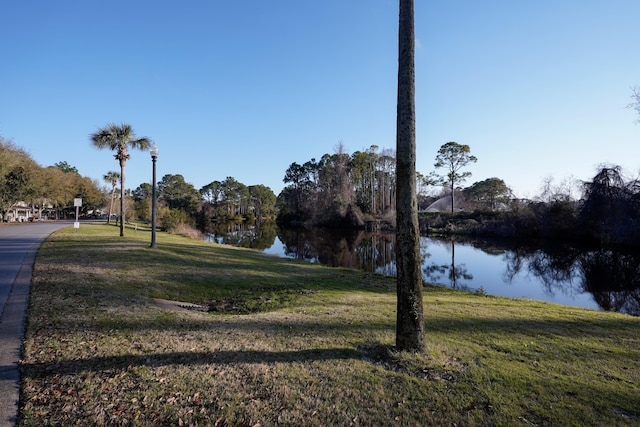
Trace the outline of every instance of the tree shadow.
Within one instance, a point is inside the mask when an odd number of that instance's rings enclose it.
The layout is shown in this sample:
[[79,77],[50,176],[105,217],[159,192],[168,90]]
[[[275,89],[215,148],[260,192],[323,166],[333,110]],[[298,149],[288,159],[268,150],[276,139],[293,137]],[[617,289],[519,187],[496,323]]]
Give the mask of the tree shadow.
[[363,356],[358,350],[350,348],[330,348],[328,349],[314,349],[290,351],[261,351],[257,350],[237,351],[189,352],[178,352],[143,354],[131,354],[62,360],[38,363],[21,363],[21,370],[24,377],[35,379],[64,374],[75,374],[108,370],[120,370],[132,367],[146,366],[154,368],[171,365],[181,365],[192,366],[212,364],[222,365],[263,364],[359,359]]
[[[332,322],[303,321],[297,320],[289,322],[257,322],[251,321],[236,323],[222,322],[213,326],[209,321],[187,320],[183,319],[179,322],[146,321],[100,324],[92,329],[100,333],[117,330],[144,331],[151,332],[157,330],[181,332],[188,331],[207,331],[215,333],[227,330],[239,330],[254,331],[262,329],[273,335],[284,334],[288,336],[300,333],[316,335],[353,333],[356,329],[364,333],[355,339],[363,342],[362,346],[292,350],[288,351],[234,350],[132,354],[53,361],[40,363],[22,363],[22,369],[44,375],[55,373],[76,373],[86,371],[121,368],[131,366],[152,366],[177,365],[285,363],[338,360],[363,360],[371,351],[366,350],[372,343],[366,337],[375,332],[384,330],[393,331],[393,325],[385,323],[363,324],[345,324],[338,321]],[[425,318],[425,327],[428,341],[440,334],[458,334],[462,340],[466,337],[485,334],[504,337],[515,336],[538,338],[545,337],[571,338],[579,335],[586,339],[592,339],[596,342],[610,339],[617,334],[621,337],[634,335],[634,330],[640,326],[640,319],[630,316],[623,320],[619,318],[603,319],[586,318],[582,319],[504,319],[482,316],[453,320],[448,317],[431,316],[427,314]],[[635,354],[633,348],[619,352],[616,356],[633,358]],[[375,348],[379,350],[383,345],[378,343]]]

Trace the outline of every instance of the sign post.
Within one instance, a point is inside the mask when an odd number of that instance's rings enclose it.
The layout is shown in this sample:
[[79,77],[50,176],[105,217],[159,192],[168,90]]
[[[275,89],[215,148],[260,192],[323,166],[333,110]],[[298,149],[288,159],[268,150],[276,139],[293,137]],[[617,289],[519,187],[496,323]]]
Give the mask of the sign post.
[[79,207],[83,206],[82,205],[82,199],[80,198],[74,198],[74,205],[76,208],[76,212],[74,225],[74,229],[77,231],[79,228]]

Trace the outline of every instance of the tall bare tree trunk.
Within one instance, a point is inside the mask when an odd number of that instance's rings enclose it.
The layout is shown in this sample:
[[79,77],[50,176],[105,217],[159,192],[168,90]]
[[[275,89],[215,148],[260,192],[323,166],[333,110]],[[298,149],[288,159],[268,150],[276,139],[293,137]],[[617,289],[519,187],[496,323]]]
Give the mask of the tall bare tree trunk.
[[110,203],[110,207],[108,215],[107,224],[108,226],[110,223],[110,219],[113,209],[113,205],[115,194],[115,186],[112,186],[111,199]]
[[397,312],[396,347],[402,350],[422,350],[424,346],[424,324],[418,217],[417,212],[416,179],[415,68],[414,0],[400,0],[399,29],[398,89],[397,108],[397,147],[396,186],[397,196],[396,203],[397,221],[396,254],[397,276]]
[[452,178],[451,183],[450,189],[451,193],[451,213],[454,213],[454,181]]
[[125,192],[124,188],[125,184],[125,160],[120,159],[121,173],[120,180],[121,184],[121,188],[120,190],[121,194],[120,201],[120,236],[123,237],[124,235],[124,223],[125,217],[124,202]]

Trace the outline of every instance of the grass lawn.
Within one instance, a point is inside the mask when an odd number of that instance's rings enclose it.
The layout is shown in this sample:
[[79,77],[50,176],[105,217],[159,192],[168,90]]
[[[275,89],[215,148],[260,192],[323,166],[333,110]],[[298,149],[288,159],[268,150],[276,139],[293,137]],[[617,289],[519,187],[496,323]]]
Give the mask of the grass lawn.
[[[346,269],[329,268],[159,232],[157,249],[149,249],[149,232],[129,230],[120,238],[117,227],[84,223],[77,232],[68,227],[52,235],[42,246],[35,263],[21,372],[20,426],[123,425],[231,426],[443,426],[619,426],[640,425],[640,318],[530,301],[483,296],[437,287],[425,287],[426,350],[420,353],[395,352],[395,279]],[[195,303],[190,309],[161,302],[157,299]]]

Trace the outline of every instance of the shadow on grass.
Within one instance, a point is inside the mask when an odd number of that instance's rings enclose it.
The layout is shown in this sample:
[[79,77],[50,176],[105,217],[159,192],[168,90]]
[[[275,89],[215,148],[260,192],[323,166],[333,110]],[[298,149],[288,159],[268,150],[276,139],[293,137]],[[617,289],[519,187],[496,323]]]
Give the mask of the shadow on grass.
[[[114,331],[134,331],[139,332],[168,331],[255,331],[262,330],[274,334],[314,333],[320,335],[339,335],[358,332],[359,335],[384,331],[395,332],[395,318],[367,319],[324,318],[320,319],[310,315],[305,319],[293,316],[289,319],[267,320],[257,320],[243,319],[242,321],[228,322],[224,315],[208,314],[202,313],[202,319],[169,319],[147,318],[137,320],[121,318],[104,319],[96,320],[90,324],[70,318],[60,322],[56,329],[65,330],[83,329],[103,333],[110,333]],[[449,317],[431,316],[427,313],[425,317],[425,329],[427,334],[436,333],[454,334],[463,337],[473,337],[479,334],[500,335],[504,336],[515,335],[538,337],[564,337],[573,338],[580,336],[585,339],[594,338],[605,340],[612,339],[614,335],[634,341],[637,339],[637,329],[640,325],[640,319],[631,317],[623,319],[618,318],[612,319],[508,319],[479,317],[459,319]]]
[[[81,328],[101,333],[110,333],[114,331],[121,331],[147,332],[160,331],[164,332],[171,331],[179,332],[186,331],[267,331],[274,333],[292,334],[297,333],[339,334],[346,332],[363,330],[372,332],[376,331],[395,330],[395,324],[391,321],[348,321],[344,319],[316,319],[309,315],[307,320],[293,317],[289,319],[271,320],[256,320],[242,319],[241,321],[227,322],[223,315],[209,314],[203,314],[203,320],[191,319],[180,319],[179,321],[150,319],[133,320],[129,319],[107,319],[96,321],[90,325],[81,322],[77,323],[72,320],[60,324],[60,329]],[[214,316],[220,316],[217,320]]]
[[332,348],[330,349],[316,349],[293,351],[258,351],[254,350],[242,351],[188,352],[179,352],[133,355],[127,355],[96,357],[85,359],[59,360],[42,363],[22,363],[21,368],[23,377],[34,379],[64,374],[76,374],[84,372],[98,372],[108,370],[120,370],[132,367],[147,366],[152,368],[171,365],[186,365],[190,366],[211,364],[226,365],[251,364],[267,364],[301,362],[337,360],[362,359],[362,353],[352,348]]

